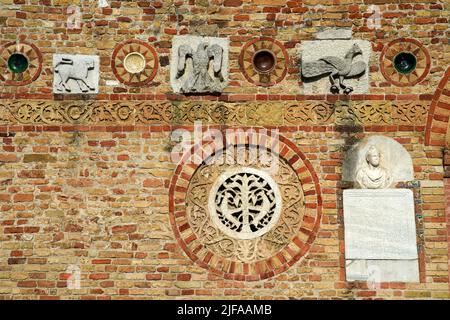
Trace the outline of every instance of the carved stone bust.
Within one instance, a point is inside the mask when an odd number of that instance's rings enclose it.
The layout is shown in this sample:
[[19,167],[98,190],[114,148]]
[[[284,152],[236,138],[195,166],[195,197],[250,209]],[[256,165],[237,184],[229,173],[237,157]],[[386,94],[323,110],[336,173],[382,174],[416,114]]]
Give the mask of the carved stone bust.
[[378,189],[389,188],[393,181],[392,177],[388,170],[380,165],[381,154],[375,146],[371,145],[366,153],[365,162],[357,169],[356,180],[358,184],[360,189]]

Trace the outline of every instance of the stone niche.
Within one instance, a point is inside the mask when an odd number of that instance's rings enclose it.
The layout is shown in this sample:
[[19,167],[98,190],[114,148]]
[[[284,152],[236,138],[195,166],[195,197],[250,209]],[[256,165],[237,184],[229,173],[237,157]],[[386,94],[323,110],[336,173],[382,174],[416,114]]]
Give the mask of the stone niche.
[[[304,90],[304,94],[333,94],[367,93],[369,86],[369,63],[372,49],[369,41],[363,40],[316,40],[312,41],[302,41],[300,46],[301,62],[301,73]],[[330,80],[333,75],[333,82]]]
[[228,84],[228,62],[229,40],[226,38],[193,36],[174,36],[172,46],[170,73],[170,83],[175,93],[220,93]]
[[99,75],[99,56],[88,55],[53,54],[53,68],[54,72],[53,83],[53,93],[70,94],[79,94],[77,93],[87,94],[98,93]]
[[343,197],[346,273],[346,281],[364,281],[387,282],[393,281],[410,282],[419,282],[419,271],[414,202],[414,195],[411,189],[395,188],[396,183],[400,181],[406,182],[413,180],[413,170],[411,156],[397,141],[381,136],[372,136],[362,140],[351,148],[347,153],[343,168],[343,179],[352,182],[355,188],[344,190]]

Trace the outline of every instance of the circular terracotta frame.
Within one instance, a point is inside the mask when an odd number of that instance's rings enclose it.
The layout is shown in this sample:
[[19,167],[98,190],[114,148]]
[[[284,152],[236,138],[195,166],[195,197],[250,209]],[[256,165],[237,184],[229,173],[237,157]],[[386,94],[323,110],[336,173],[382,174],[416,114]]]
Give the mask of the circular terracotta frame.
[[[276,254],[268,259],[247,263],[235,261],[229,261],[215,254],[196,241],[197,237],[190,227],[186,212],[186,197],[190,179],[200,165],[200,161],[192,162],[193,158],[198,160],[199,155],[196,151],[202,150],[202,162],[217,151],[213,141],[202,147],[197,146],[192,147],[191,152],[184,154],[176,168],[170,182],[169,191],[169,218],[177,242],[189,258],[199,266],[218,276],[239,281],[256,281],[269,278],[284,272],[302,258],[309,250],[318,232],[322,213],[322,199],[319,181],[311,163],[295,144],[282,136],[278,136],[279,140],[279,156],[289,163],[297,174],[301,184],[305,198],[305,208],[314,212],[315,217],[305,216],[296,236],[281,250]],[[303,241],[297,236],[301,233],[307,240]],[[247,140],[245,144],[240,143],[235,145],[242,146],[249,145]],[[255,129],[258,133],[261,129]],[[237,270],[243,270],[240,274]]]
[[[289,57],[287,52],[282,43],[270,37],[262,37],[251,40],[245,44],[240,53],[239,60],[240,69],[246,79],[250,82],[260,86],[272,86],[282,81],[287,74]],[[256,69],[253,63],[253,59],[256,53],[261,51],[267,51],[271,52],[275,60],[274,67],[269,72],[261,72]],[[257,79],[261,76],[270,76],[270,81],[266,82],[262,82]],[[253,67],[253,74],[250,74],[246,69],[246,64]],[[245,55],[251,55],[251,61],[246,61]],[[276,71],[277,68],[281,68],[281,74],[277,76]],[[251,46],[256,47],[254,51],[250,49]],[[258,43],[262,43],[259,46]]]
[[[29,79],[25,80],[6,80],[4,74],[0,74],[0,80],[4,81],[4,85],[15,86],[21,86],[29,84],[34,81],[38,78],[41,72],[42,68],[43,58],[41,53],[39,49],[34,44],[23,41],[17,42],[13,41],[5,44],[0,47],[0,57],[6,49],[10,53],[9,56],[16,53],[23,54],[27,59],[29,64],[27,69],[23,73],[27,72],[30,73]],[[8,68],[8,58],[5,59],[3,58],[4,61],[0,67],[0,70],[5,69],[5,71],[11,74],[15,74]],[[30,60],[30,53],[32,50],[34,54],[34,58]],[[15,50],[10,51],[8,48],[15,47]],[[32,73],[30,71],[30,67],[34,69]],[[36,65],[32,64],[37,61]],[[27,51],[26,47],[30,47]]]
[[[157,71],[159,67],[158,57],[156,52],[154,48],[149,44],[143,41],[135,39],[130,39],[122,42],[116,46],[113,52],[111,59],[111,67],[114,74],[117,79],[122,83],[128,86],[136,87],[145,85],[152,81],[156,75]],[[146,51],[150,53],[153,57],[154,63],[153,69],[149,75],[143,80],[134,82],[124,79],[122,75],[119,73],[118,66],[116,63],[116,59],[119,53],[120,53],[124,46],[129,44],[134,44],[138,47],[143,47],[144,52]],[[123,67],[125,73],[129,73],[124,66]],[[145,54],[139,51],[139,53],[145,57]]]
[[[422,81],[429,73],[431,66],[431,61],[429,53],[422,43],[415,39],[405,38],[400,38],[392,41],[384,47],[380,56],[380,70],[386,80],[393,85],[401,87],[412,86]],[[417,61],[415,70],[407,74],[403,74],[397,71],[394,65],[393,60],[397,54],[402,52],[408,52],[414,55]],[[398,79],[394,79],[394,74]]]

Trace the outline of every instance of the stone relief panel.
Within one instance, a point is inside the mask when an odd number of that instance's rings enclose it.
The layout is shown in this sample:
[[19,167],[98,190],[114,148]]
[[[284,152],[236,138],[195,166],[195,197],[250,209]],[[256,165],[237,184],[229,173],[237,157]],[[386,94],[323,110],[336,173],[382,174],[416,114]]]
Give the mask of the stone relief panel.
[[[368,91],[368,86],[369,64],[371,52],[371,45],[369,41],[361,40],[316,40],[314,41],[303,41],[300,48],[301,56],[301,72],[305,94],[324,94],[333,93],[337,94],[364,93]],[[331,51],[334,55],[326,55]]]
[[322,101],[251,102],[234,103],[228,102],[190,101],[175,102],[165,101],[76,101],[2,100],[0,104],[0,124],[93,124],[98,123],[114,125],[116,123],[139,124],[192,124],[196,121],[201,121],[206,124],[247,125],[329,125],[333,124],[344,125],[398,124],[423,125],[426,120],[429,104],[425,101],[338,101],[334,102]]
[[221,93],[228,83],[228,60],[229,40],[226,38],[187,36],[175,36],[172,45],[172,49],[170,75],[171,85],[175,93]]
[[54,72],[53,83],[53,92],[66,94],[81,93],[85,94],[92,93],[98,93],[99,73],[99,56],[84,55],[54,54],[53,57],[53,68]]
[[348,151],[343,164],[343,181],[354,181],[357,187],[365,189],[379,189],[392,187],[395,182],[404,181],[410,181],[414,180],[412,159],[407,150],[398,142],[390,138],[375,135],[364,139],[357,143]]

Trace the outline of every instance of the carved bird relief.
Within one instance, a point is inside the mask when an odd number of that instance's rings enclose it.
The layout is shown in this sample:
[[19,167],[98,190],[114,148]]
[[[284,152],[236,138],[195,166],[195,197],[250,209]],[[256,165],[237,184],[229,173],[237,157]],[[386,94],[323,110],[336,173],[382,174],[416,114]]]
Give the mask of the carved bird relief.
[[362,51],[359,46],[355,43],[349,51],[345,55],[344,59],[333,56],[326,56],[316,61],[303,63],[302,68],[302,74],[305,78],[320,77],[324,76],[328,74],[332,85],[330,89],[332,93],[339,93],[340,89],[336,84],[336,77],[339,81],[339,86],[343,89],[345,94],[348,94],[353,91],[353,88],[344,84],[344,79],[360,76],[365,73],[366,67],[366,63],[362,61],[353,62],[354,57],[358,55],[362,55]]
[[[190,45],[181,45],[178,49],[177,79],[182,77],[185,73],[188,59],[192,59],[192,68],[186,78],[181,88],[181,92],[188,93],[215,92],[220,92],[224,89],[221,83],[224,79],[221,71],[222,67],[223,51],[222,47],[216,44],[212,45],[204,42],[199,44],[195,53]],[[212,66],[209,65],[212,59]],[[212,72],[210,72],[211,66],[212,68]]]

